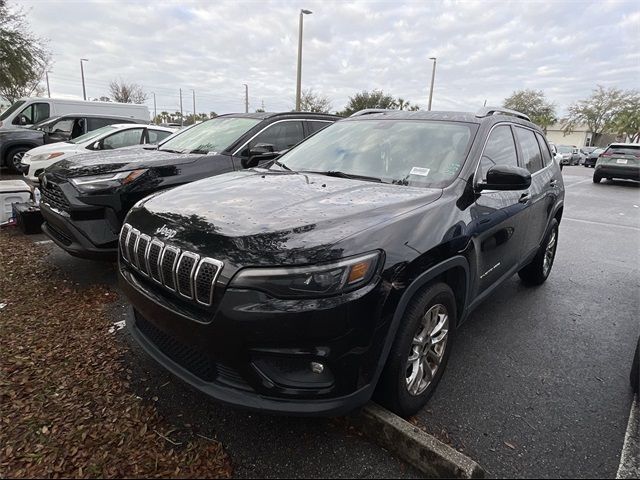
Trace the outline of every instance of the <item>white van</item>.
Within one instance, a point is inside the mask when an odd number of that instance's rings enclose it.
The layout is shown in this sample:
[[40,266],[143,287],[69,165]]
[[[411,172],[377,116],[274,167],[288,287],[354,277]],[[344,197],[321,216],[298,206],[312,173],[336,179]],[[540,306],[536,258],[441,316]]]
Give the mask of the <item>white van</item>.
[[126,117],[146,122],[150,122],[150,113],[148,107],[144,105],[121,103],[71,100],[46,98],[21,98],[5,111],[0,114],[0,129],[12,129],[18,127],[28,127],[52,117],[70,114],[88,114],[109,115],[121,117]]

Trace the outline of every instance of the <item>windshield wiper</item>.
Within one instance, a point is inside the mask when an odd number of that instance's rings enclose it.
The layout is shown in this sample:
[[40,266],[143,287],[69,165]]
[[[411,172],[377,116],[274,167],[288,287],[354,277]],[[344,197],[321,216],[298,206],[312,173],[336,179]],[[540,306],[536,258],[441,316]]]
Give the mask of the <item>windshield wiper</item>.
[[279,166],[288,171],[294,171],[286,165],[282,163],[277,160],[274,160],[274,164],[275,164]]
[[166,149],[158,148],[159,151],[167,152],[172,153],[184,153],[183,151],[171,149]]
[[207,154],[211,151],[198,148],[182,153],[197,154]]
[[354,179],[370,181],[378,182],[382,183],[382,179],[377,177],[345,173],[345,172],[333,170],[327,171],[308,171],[308,173],[313,173],[320,174],[332,177],[344,178],[349,179]]

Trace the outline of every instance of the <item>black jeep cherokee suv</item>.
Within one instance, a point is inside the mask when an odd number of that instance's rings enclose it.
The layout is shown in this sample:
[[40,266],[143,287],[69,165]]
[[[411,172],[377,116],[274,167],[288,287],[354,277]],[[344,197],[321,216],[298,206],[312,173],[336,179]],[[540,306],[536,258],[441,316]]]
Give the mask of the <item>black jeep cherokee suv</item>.
[[257,113],[223,115],[194,126],[176,134],[157,147],[93,153],[58,162],[45,170],[41,179],[42,195],[41,210],[44,218],[43,231],[56,243],[72,255],[87,258],[113,260],[117,259],[117,242],[123,219],[133,204],[152,193],[207,177],[245,168],[250,165],[273,159],[277,154],[337,120],[338,116],[309,113]]
[[242,170],[197,182],[143,200],[130,210],[120,235],[120,282],[134,308],[129,327],[134,337],[152,357],[183,380],[220,401],[244,407],[291,414],[339,414],[363,404],[373,395],[400,415],[412,415],[424,405],[444,372],[456,329],[482,300],[516,272],[526,284],[539,285],[548,277],[554,260],[564,199],[564,182],[541,130],[519,113],[489,109],[476,114],[444,112],[391,112],[360,115],[333,124],[279,157],[270,167]]

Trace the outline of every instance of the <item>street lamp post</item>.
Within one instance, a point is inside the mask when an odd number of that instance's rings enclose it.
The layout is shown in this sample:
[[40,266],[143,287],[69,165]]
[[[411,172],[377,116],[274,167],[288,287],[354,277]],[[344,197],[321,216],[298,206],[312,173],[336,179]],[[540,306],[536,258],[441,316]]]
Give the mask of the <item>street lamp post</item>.
[[155,92],[151,92],[153,96],[154,112],[153,123],[156,124],[157,120],[157,113],[156,100],[156,96]]
[[47,86],[47,90],[48,98],[51,98],[50,90],[49,79],[48,75],[49,71],[45,71],[46,81]]
[[85,82],[83,66],[83,62],[88,61],[90,61],[87,59],[80,59],[81,73],[82,81],[83,93],[83,97],[86,102],[87,98],[86,95]]
[[428,111],[431,111],[432,101],[434,86],[435,77],[436,65],[436,57],[430,57],[430,60],[433,60],[433,65],[431,82],[429,98],[428,107]]
[[302,49],[303,25],[303,15],[313,13],[309,10],[301,9],[299,16],[299,33],[298,52],[297,75],[296,102],[296,111],[300,111],[301,95],[301,89]]
[[248,86],[247,84],[243,84],[245,88],[245,113],[248,113]]

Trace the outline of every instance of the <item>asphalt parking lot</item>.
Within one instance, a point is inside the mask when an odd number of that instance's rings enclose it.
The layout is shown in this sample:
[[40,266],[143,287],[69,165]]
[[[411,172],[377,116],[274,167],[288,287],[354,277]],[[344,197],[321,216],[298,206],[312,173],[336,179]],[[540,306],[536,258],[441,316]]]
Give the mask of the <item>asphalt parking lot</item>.
[[[525,288],[515,276],[475,311],[458,332],[448,369],[432,400],[418,417],[419,425],[451,443],[482,465],[491,477],[616,477],[632,400],[628,379],[629,368],[640,327],[640,264],[640,183],[607,180],[596,186],[591,180],[593,170],[578,166],[565,168],[566,203],[554,268],[548,282],[537,288]],[[345,419],[295,419],[252,414],[220,406],[173,379],[133,346],[128,360],[138,381],[133,387],[140,396],[156,401],[159,412],[173,423],[198,425],[202,435],[220,439],[233,459],[236,477],[414,477],[420,474],[359,435]],[[74,259],[52,245],[50,259],[80,282],[116,283],[113,265]],[[130,311],[123,301],[113,312],[114,322],[122,320]],[[126,328],[118,333],[126,338]]]
[[429,432],[445,431],[456,447],[461,447],[494,477],[586,477],[615,478],[632,401],[629,383],[629,370],[640,328],[639,264],[640,260],[640,183],[619,181],[592,184],[593,169],[575,166],[563,169],[566,190],[565,209],[560,229],[558,250],[552,273],[546,283],[537,288],[524,288],[516,275],[474,312],[460,329],[447,371],[429,404],[419,417]]

